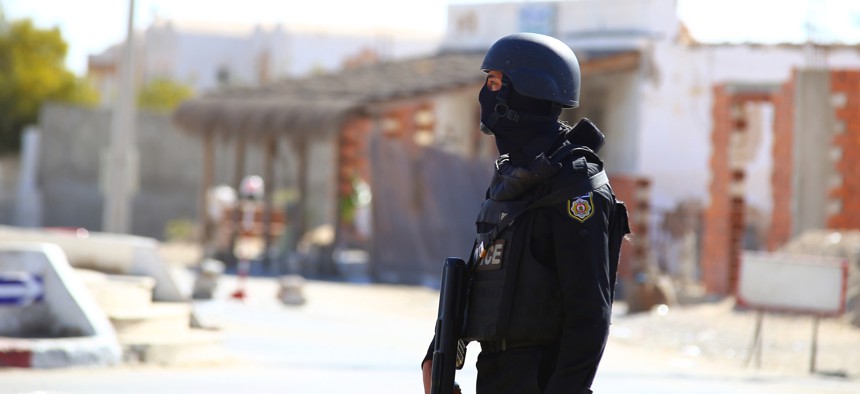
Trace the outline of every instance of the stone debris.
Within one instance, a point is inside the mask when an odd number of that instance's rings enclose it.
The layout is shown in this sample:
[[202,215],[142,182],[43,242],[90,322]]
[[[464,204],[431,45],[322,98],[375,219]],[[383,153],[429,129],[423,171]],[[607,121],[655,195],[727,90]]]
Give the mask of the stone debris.
[[796,254],[844,257],[849,263],[849,276],[846,300],[846,316],[854,326],[860,327],[860,231],[856,230],[850,231],[826,230],[810,230],[797,237],[781,248],[780,252]]
[[[673,352],[679,355],[721,364],[733,369],[756,369],[756,363],[751,358],[757,311],[738,309],[733,298],[726,298],[720,301],[682,306],[657,306],[648,313],[628,314],[624,313],[625,304],[617,304],[610,333],[612,340],[659,351]],[[759,368],[763,371],[796,375],[809,372],[814,318],[810,316],[768,313],[763,314],[761,363]],[[859,377],[860,372],[860,329],[852,326],[846,317],[820,320],[818,333],[816,371],[837,376]]]

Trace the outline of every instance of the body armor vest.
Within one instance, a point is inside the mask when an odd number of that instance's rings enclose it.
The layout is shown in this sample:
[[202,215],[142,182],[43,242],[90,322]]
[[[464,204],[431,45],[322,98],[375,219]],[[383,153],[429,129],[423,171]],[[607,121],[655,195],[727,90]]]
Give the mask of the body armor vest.
[[[514,199],[502,201],[488,199],[483,203],[476,222],[479,232],[476,243],[478,250],[484,249],[485,253],[474,252],[462,338],[466,340],[520,340],[532,342],[550,342],[558,339],[563,327],[562,296],[554,262],[539,262],[531,253],[531,230],[535,211],[530,209],[563,201],[586,190],[596,190],[609,182],[605,173],[601,171],[583,184],[570,185],[551,194],[546,194],[552,182],[552,174],[531,190]],[[590,146],[599,149],[603,142],[602,135],[590,122],[581,122],[565,137],[572,139],[591,141],[588,148],[571,142],[564,145],[546,159],[547,163],[558,163],[575,152],[600,164],[600,160]],[[609,245],[610,291],[614,294],[615,277],[622,238],[628,231],[626,211],[622,202],[616,202],[612,214]],[[497,176],[503,184],[508,181],[499,175],[499,165],[497,161]],[[487,195],[505,195],[494,192],[495,181]],[[516,190],[519,185],[511,184],[502,189]]]
[[[506,227],[488,244],[483,245],[486,252],[483,257],[477,257],[472,272],[463,338],[470,340],[521,339],[550,341],[558,337],[561,327],[561,297],[553,268],[536,261],[528,251],[530,239],[529,232],[533,215],[525,214],[515,219],[518,225]],[[484,225],[494,226],[507,215],[519,213],[525,206],[527,201],[498,202],[493,200],[485,200],[478,218],[479,226]]]

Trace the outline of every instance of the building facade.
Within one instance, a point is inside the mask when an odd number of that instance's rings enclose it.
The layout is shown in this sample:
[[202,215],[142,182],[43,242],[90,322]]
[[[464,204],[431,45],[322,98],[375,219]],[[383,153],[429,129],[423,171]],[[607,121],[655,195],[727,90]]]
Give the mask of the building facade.
[[[187,21],[157,20],[135,36],[136,82],[140,85],[158,78],[168,79],[191,86],[198,95],[220,88],[235,86],[259,86],[285,78],[305,76],[314,73],[333,71],[370,62],[392,60],[430,54],[438,49],[440,37],[400,31],[345,31],[290,27],[279,24],[269,26],[257,25],[216,25]],[[105,103],[110,103],[114,97],[122,61],[122,47],[121,43],[89,57],[88,74],[100,91]]]
[[[619,195],[629,202],[638,239],[633,264],[652,264],[670,272],[684,271],[700,279],[707,267],[691,270],[680,267],[699,254],[710,253],[708,266],[728,267],[731,252],[719,253],[731,241],[746,249],[774,249],[808,229],[826,227],[860,227],[860,221],[847,222],[852,205],[835,201],[826,194],[842,194],[828,184],[844,185],[846,177],[821,176],[836,171],[827,155],[845,155],[845,149],[831,144],[844,144],[851,138],[806,137],[806,149],[795,150],[794,164],[784,163],[785,157],[776,152],[785,142],[780,131],[808,118],[809,105],[796,104],[777,108],[778,102],[769,95],[802,74],[809,81],[807,70],[860,70],[860,54],[853,45],[812,43],[778,44],[704,42],[691,33],[698,30],[677,17],[677,1],[671,0],[572,1],[450,5],[449,22],[443,48],[451,50],[486,49],[499,37],[523,30],[552,35],[570,45],[581,61],[593,61],[609,54],[628,53],[635,64],[624,71],[599,76],[583,69],[581,108],[567,115],[572,118],[584,116],[594,119],[608,137],[603,155]],[[687,232],[698,231],[697,251],[679,251],[680,243],[689,244],[687,235],[667,230],[669,216],[692,206],[702,207],[697,221],[719,220],[687,227]],[[733,193],[742,200],[743,215],[736,231],[726,222],[732,201],[723,199]],[[713,161],[727,160],[729,150],[734,166],[743,167],[742,179],[732,182],[733,172],[717,170]],[[743,137],[722,135],[733,127],[724,117],[744,112]],[[726,104],[724,88],[762,93]],[[788,195],[777,179],[783,179],[787,165],[796,185]],[[716,280],[722,284],[710,291],[726,294],[728,269]],[[834,100],[851,104],[850,93],[839,93]],[[829,128],[817,118],[804,127]],[[816,163],[814,171],[798,163]],[[840,109],[839,116],[850,116],[850,111]],[[824,95],[820,95],[824,103],[832,101]],[[851,121],[841,123],[847,131]]]

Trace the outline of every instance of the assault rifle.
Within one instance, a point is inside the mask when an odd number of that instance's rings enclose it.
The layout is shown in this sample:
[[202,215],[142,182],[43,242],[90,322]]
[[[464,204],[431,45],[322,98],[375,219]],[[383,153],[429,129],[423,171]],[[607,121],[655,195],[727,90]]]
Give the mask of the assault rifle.
[[446,258],[443,267],[439,306],[435,332],[434,348],[432,361],[431,384],[431,394],[448,394],[460,391],[454,380],[456,370],[462,368],[465,360],[466,345],[460,338],[464,315],[467,277],[466,263],[462,259],[456,258]]

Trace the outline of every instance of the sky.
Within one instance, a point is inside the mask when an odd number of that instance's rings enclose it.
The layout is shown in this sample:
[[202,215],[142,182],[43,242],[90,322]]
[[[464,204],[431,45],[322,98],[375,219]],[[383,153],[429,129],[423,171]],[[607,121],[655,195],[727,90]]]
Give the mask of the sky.
[[[499,2],[503,0],[225,0],[135,0],[135,27],[142,30],[157,18],[231,24],[282,24],[364,29],[373,28],[398,29],[441,35],[446,28],[448,4]],[[807,22],[812,21],[814,38],[860,44],[860,0],[678,0],[677,12],[696,36],[706,42],[804,42],[808,36]],[[69,46],[67,66],[80,76],[85,72],[88,55],[98,53],[125,39],[129,7],[129,0],[0,0],[8,20],[31,18],[37,26],[44,28],[59,27]]]
[[[135,0],[135,29],[143,29],[157,18],[231,24],[267,24],[335,26],[341,28],[382,28],[401,29],[441,35],[445,30],[448,3],[464,3],[460,0],[364,0],[358,1],[328,0]],[[99,53],[125,39],[129,9],[129,0],[0,0],[8,20],[31,18],[37,26],[46,28],[58,26],[69,45],[67,64],[74,72],[80,74],[86,69],[87,55]]]
[[707,42],[755,42],[767,44],[782,43],[801,43],[810,38],[814,41],[833,43],[854,44],[860,43],[860,0],[678,0],[677,14],[684,21],[698,39]]

